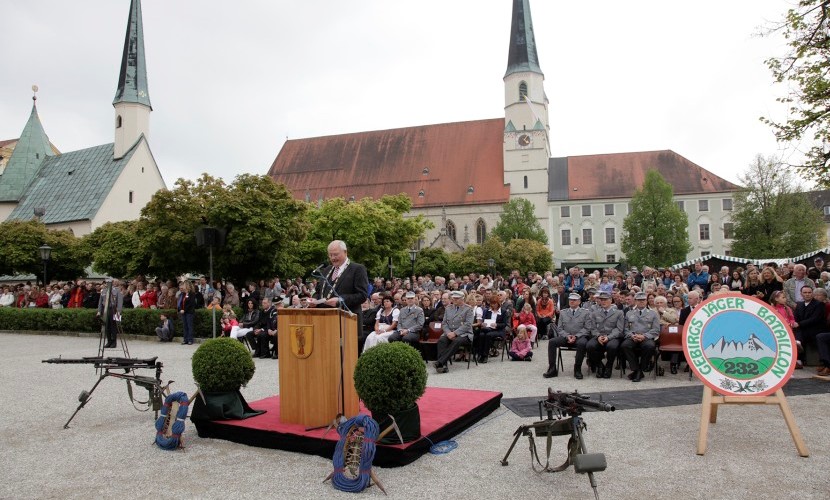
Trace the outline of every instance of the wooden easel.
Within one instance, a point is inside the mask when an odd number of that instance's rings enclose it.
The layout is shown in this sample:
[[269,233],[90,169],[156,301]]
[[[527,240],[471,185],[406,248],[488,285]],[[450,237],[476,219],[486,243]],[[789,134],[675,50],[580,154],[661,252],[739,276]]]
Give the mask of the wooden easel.
[[751,404],[772,405],[777,405],[780,409],[800,456],[809,457],[809,451],[804,441],[783,391],[779,388],[772,396],[725,396],[715,395],[712,388],[704,386],[703,393],[702,408],[697,450],[697,455],[705,455],[709,425],[716,423],[717,417],[718,405],[726,404],[743,405]]

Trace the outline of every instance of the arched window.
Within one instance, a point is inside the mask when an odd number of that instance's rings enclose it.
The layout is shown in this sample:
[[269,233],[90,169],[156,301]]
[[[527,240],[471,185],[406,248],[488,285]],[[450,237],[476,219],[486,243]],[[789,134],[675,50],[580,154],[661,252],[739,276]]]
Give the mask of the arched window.
[[486,224],[483,219],[479,218],[476,224],[476,244],[483,244],[486,238]]
[[447,220],[446,224],[446,228],[447,234],[450,239],[454,241],[458,241],[456,239],[456,227],[454,223],[450,220]]
[[519,83],[519,101],[523,103],[526,99],[528,94],[527,83],[523,81]]
[[116,121],[116,128],[121,128],[122,126],[122,117],[119,115],[118,114]]

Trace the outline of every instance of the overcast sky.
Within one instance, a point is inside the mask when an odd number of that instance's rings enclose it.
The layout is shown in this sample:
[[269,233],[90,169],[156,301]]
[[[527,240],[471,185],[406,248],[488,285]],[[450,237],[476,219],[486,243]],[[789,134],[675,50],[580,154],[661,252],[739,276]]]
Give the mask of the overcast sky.
[[[512,0],[244,0],[237,2],[210,0],[142,0],[149,92],[153,107],[149,143],[169,187],[178,177],[197,178],[203,171],[229,180],[241,173],[266,173],[287,138],[301,138],[439,123],[503,117],[503,78],[506,67]],[[786,51],[781,39],[757,37],[763,27],[782,19],[791,2],[783,0],[593,1],[530,0],[536,39],[550,105],[552,153],[560,156],[670,149],[733,182],[757,154],[796,158],[776,143],[769,127],[758,121],[762,115],[784,118],[784,108],[774,100],[785,90],[774,84],[763,60]],[[0,139],[18,138],[29,115],[32,83],[39,85],[38,111],[48,136],[62,152],[112,142],[114,114],[111,104],[115,92],[130,0],[3,0],[3,28],[0,32],[3,74],[0,83]]]

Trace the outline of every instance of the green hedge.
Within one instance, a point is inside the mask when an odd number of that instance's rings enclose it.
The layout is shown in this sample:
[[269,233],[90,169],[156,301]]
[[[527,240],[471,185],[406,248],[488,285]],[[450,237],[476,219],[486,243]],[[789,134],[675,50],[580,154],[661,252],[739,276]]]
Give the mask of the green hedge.
[[[0,311],[0,330],[25,331],[55,331],[100,332],[100,323],[96,317],[96,309],[42,309],[38,308],[22,309],[2,307]],[[183,333],[182,319],[178,318],[173,310],[143,309],[124,309],[122,313],[122,327],[125,334],[154,336],[156,327],[160,325],[160,313],[167,312],[174,320],[176,336],[181,337]],[[194,336],[200,338],[212,338],[212,312],[205,309],[196,310],[194,321]],[[216,311],[217,335],[221,333],[221,311]],[[241,309],[235,309],[237,317],[241,317]]]

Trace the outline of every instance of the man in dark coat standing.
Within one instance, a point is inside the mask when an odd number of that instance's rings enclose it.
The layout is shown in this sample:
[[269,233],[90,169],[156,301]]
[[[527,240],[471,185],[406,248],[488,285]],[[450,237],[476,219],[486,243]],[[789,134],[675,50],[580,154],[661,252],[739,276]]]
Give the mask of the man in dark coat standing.
[[120,290],[120,281],[114,280],[107,284],[99,298],[97,315],[104,324],[105,336],[107,341],[103,348],[113,348],[117,347],[116,337],[118,328],[117,323],[120,323],[123,304],[123,296]]
[[810,342],[814,342],[818,334],[826,331],[826,320],[824,303],[813,298],[813,288],[808,285],[804,285],[801,290],[801,295],[804,300],[797,302],[794,313],[795,321],[795,335],[798,345],[798,358],[796,368],[799,369],[803,368],[804,354],[803,344]]
[[328,255],[331,265],[324,268],[322,272],[326,279],[318,283],[314,296],[320,303],[309,305],[321,307],[338,307],[341,298],[346,308],[354,314],[360,314],[363,302],[369,297],[368,288],[368,277],[366,269],[363,265],[353,262],[348,258],[346,243],[341,240],[334,240],[328,246]]

